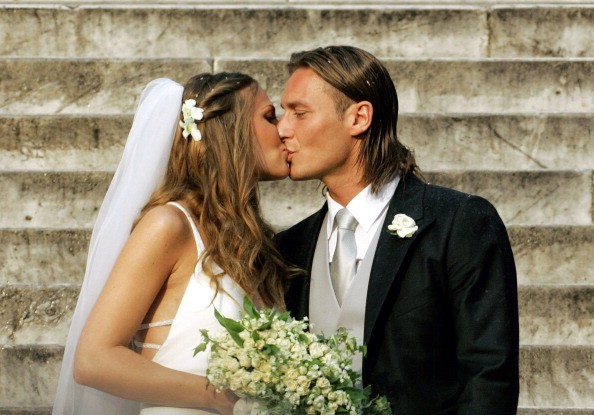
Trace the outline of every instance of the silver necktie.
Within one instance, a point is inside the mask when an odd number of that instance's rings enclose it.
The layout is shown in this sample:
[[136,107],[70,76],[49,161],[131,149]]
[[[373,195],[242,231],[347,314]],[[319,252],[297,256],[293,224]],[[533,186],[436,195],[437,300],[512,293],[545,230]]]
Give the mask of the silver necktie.
[[348,288],[356,273],[356,260],[357,250],[355,238],[355,230],[358,223],[354,216],[345,208],[343,208],[336,213],[335,221],[337,228],[337,242],[331,265],[331,276],[334,289],[339,305],[341,305]]

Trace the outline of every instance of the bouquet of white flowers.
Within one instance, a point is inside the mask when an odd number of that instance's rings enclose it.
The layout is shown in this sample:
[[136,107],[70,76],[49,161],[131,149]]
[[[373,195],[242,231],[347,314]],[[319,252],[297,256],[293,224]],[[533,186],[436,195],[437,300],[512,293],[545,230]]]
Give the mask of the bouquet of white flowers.
[[201,330],[203,341],[195,350],[195,354],[204,351],[211,345],[207,375],[208,379],[218,390],[229,389],[240,397],[256,400],[269,415],[308,414],[391,415],[390,405],[385,397],[370,398],[370,388],[361,389],[357,387],[361,375],[351,369],[353,355],[358,352],[365,352],[365,347],[358,345],[356,339],[348,336],[347,330],[339,330],[334,336],[328,337],[309,333],[309,321],[292,319],[288,312],[281,313],[273,309],[257,310],[247,296],[244,300],[242,318],[238,320],[228,319],[215,310],[215,316],[226,330],[211,336],[207,330]]

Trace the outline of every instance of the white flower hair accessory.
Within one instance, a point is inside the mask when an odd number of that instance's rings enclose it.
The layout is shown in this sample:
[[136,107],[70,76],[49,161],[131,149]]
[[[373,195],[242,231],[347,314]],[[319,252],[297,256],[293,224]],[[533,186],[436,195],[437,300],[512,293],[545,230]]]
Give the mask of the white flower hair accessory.
[[396,235],[401,238],[411,238],[418,229],[415,221],[410,217],[404,214],[396,214],[393,219],[392,224],[388,225],[388,232],[393,235]]
[[190,135],[194,141],[199,141],[202,139],[202,135],[197,125],[196,121],[201,121],[204,117],[204,109],[196,106],[196,100],[192,99],[188,99],[183,103],[182,108],[183,121],[178,122],[180,126],[183,130],[182,133],[183,137],[187,139]]

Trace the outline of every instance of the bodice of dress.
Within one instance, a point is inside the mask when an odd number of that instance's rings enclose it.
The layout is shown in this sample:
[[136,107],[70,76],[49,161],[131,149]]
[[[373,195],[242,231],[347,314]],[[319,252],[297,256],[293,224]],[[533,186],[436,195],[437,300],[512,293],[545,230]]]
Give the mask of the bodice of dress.
[[[219,279],[220,288],[217,292],[209,277],[202,270],[202,261],[198,261],[193,273],[189,278],[189,282],[172,323],[167,337],[154,356],[153,361],[169,368],[194,374],[206,376],[208,350],[193,356],[194,350],[202,341],[200,330],[205,328],[211,333],[220,332],[223,328],[213,315],[215,307],[223,316],[236,319],[240,317],[245,291],[227,275]],[[158,407],[143,405],[140,415],[187,415],[210,414],[211,412],[203,410],[165,407]],[[204,245],[194,222],[183,206],[174,202],[170,203],[183,211],[191,224],[199,255],[204,249]]]

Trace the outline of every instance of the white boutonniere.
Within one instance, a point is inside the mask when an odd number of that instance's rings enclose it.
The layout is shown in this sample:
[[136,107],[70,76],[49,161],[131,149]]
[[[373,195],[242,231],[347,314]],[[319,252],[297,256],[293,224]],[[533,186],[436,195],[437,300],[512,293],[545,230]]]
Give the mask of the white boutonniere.
[[415,222],[412,218],[404,214],[396,214],[393,219],[392,223],[388,227],[388,232],[393,235],[396,235],[401,238],[408,238],[412,237],[414,233],[419,229]]

